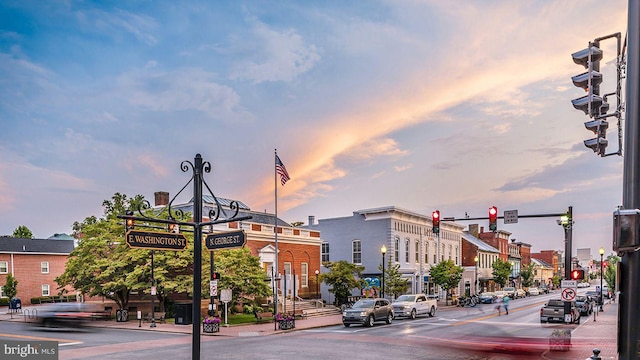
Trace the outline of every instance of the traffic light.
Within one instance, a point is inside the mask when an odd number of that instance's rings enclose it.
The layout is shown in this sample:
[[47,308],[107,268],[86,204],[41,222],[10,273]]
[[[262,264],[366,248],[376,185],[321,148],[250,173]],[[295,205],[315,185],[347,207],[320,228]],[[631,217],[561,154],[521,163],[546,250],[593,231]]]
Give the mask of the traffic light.
[[589,130],[593,131],[596,137],[584,141],[584,145],[589,148],[599,155],[604,156],[608,142],[606,139],[606,131],[608,127],[607,121],[603,120],[609,109],[609,104],[600,95],[600,85],[604,79],[600,71],[600,62],[603,57],[603,53],[599,46],[599,41],[589,42],[589,47],[572,54],[573,62],[584,67],[588,71],[572,77],[572,81],[574,85],[581,88],[587,92],[587,95],[572,100],[573,107],[582,111],[594,120],[585,122],[585,127]]
[[493,206],[489,208],[489,227],[490,231],[496,232],[497,230],[497,224],[498,210],[496,206]]
[[571,271],[571,279],[574,280],[583,280],[585,276],[585,271],[581,269],[575,269]]
[[432,212],[432,225],[433,233],[435,234],[439,234],[440,215],[440,211],[439,210],[435,210],[437,211]]
[[220,273],[216,272],[213,272],[212,275],[212,280],[219,280],[220,278]]

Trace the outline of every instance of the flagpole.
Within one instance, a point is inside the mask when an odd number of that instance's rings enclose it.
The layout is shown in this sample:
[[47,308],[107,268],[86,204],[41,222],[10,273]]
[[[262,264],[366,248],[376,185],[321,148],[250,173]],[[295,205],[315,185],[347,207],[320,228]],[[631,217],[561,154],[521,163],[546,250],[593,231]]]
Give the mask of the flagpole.
[[[275,271],[274,275],[275,297],[274,301],[275,303],[275,310],[274,317],[278,312],[278,283],[276,279],[279,277],[278,258],[278,223],[277,188],[277,172],[276,168],[277,164],[277,149],[274,149],[274,183],[275,205],[275,216],[274,220],[275,224],[274,230],[275,236]],[[274,330],[276,325],[274,321]]]

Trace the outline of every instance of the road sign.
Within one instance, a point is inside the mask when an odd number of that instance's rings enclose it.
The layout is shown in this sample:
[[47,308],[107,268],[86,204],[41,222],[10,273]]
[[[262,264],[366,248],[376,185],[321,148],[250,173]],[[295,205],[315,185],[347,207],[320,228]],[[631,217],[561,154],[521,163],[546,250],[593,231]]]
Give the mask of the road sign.
[[504,224],[509,224],[518,223],[518,211],[516,210],[505,210],[504,213]]
[[575,300],[577,292],[575,289],[571,288],[563,288],[562,291],[561,295],[561,299],[564,301],[571,301]]
[[167,250],[184,250],[187,245],[187,239],[183,234],[177,233],[153,232],[131,230],[126,233],[126,243],[132,248],[154,249]]
[[246,236],[243,230],[238,230],[240,231],[235,231],[213,234],[208,235],[205,241],[206,247],[210,250],[226,248],[230,248],[243,247],[246,242]]
[[220,300],[226,304],[232,300],[232,290],[230,289],[222,289],[221,291],[221,295]]
[[210,283],[210,297],[216,297],[218,294],[217,288],[218,284],[218,280],[211,280]]
[[575,280],[562,280],[561,283],[561,288],[577,288],[577,281]]

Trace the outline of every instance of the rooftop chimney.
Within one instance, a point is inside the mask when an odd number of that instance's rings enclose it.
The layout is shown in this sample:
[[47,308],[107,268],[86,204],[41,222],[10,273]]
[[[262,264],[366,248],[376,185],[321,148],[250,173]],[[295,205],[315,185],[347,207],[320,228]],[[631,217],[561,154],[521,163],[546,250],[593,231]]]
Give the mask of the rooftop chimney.
[[309,217],[308,215],[308,225],[311,226],[316,225],[314,224],[315,222],[315,216],[310,215]]
[[154,193],[155,199],[155,206],[164,206],[168,204],[169,200],[169,194],[170,193],[166,192],[159,191]]

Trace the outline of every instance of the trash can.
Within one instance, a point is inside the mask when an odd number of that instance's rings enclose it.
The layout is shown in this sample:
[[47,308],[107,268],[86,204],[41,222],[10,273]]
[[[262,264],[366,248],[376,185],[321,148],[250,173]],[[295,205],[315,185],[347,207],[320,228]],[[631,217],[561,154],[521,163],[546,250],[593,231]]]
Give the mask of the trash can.
[[12,297],[10,301],[10,309],[13,310],[21,310],[21,301],[19,298],[15,297]]
[[189,325],[193,323],[192,316],[192,310],[193,308],[191,303],[175,303],[174,306],[175,320],[175,324],[182,325]]

